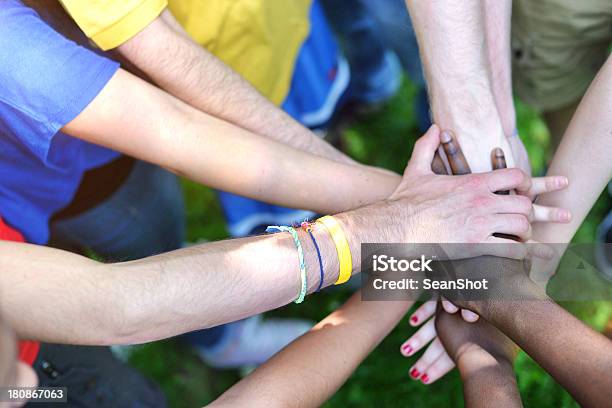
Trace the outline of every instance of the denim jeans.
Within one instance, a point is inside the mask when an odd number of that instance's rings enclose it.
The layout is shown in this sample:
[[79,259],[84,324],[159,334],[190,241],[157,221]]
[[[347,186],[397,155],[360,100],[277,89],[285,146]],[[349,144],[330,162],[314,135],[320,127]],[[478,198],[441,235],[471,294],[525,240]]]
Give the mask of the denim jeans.
[[[124,184],[106,200],[97,206],[73,217],[55,221],[51,225],[51,240],[63,248],[88,248],[107,261],[125,261],[138,259],[181,248],[185,239],[185,213],[182,189],[177,176],[157,166],[143,162],[137,161]],[[214,345],[223,335],[224,325],[196,332],[198,340],[199,345]]]
[[411,24],[411,20],[403,0],[321,0],[330,24],[340,39],[342,47],[351,67],[351,76],[350,97],[363,102],[370,103],[385,99],[392,95],[397,88],[396,84],[399,73],[394,66],[394,59],[388,56],[394,55],[413,83],[419,88],[415,104],[415,111],[419,128],[424,131],[431,125],[424,75],[422,71],[417,40]]

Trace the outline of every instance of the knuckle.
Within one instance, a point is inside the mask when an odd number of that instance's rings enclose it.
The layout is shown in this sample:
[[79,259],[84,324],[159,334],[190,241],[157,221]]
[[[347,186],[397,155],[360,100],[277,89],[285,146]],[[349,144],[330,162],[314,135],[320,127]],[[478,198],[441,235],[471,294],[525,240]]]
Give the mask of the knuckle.
[[528,197],[524,196],[516,196],[518,201],[518,203],[517,207],[520,213],[527,215],[531,213],[532,211],[532,203],[530,199]]
[[508,174],[514,184],[522,184],[525,180],[526,176],[524,172],[521,170],[517,168],[513,168],[508,170]]
[[517,231],[523,234],[528,233],[531,228],[531,226],[527,218],[523,216],[519,216],[516,220]]

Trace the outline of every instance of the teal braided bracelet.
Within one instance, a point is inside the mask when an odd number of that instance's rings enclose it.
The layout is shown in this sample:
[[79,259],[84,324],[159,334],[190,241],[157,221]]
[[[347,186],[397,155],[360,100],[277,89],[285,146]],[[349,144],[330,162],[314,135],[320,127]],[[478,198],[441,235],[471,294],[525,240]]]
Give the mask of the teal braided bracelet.
[[276,231],[283,232],[289,232],[293,238],[298,254],[299,266],[300,270],[301,286],[297,299],[295,301],[296,304],[302,303],[304,301],[307,291],[307,277],[305,264],[303,250],[302,246],[297,233],[293,227],[281,226],[268,226],[265,232],[272,232]]

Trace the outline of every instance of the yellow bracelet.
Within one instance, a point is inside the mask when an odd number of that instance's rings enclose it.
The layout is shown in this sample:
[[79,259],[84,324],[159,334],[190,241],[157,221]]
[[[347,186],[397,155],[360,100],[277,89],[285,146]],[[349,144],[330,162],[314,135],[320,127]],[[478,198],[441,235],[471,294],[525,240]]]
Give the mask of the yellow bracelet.
[[339,264],[339,272],[337,281],[334,283],[337,285],[344,283],[350,279],[352,272],[352,257],[349,245],[343,230],[337,220],[332,216],[325,216],[316,220],[327,229],[335,245],[338,256]]

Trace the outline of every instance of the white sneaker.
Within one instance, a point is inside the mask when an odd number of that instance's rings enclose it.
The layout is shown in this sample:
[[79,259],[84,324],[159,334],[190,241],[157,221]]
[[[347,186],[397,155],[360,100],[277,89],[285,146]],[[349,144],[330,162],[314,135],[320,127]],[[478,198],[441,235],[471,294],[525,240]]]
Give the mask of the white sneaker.
[[291,342],[305,333],[313,326],[312,322],[306,320],[290,319],[278,319],[272,318],[263,320],[260,314],[229,325],[227,332],[219,343],[211,347],[197,347],[197,352],[206,363],[215,368],[237,368],[245,366],[259,365],[263,363]]

